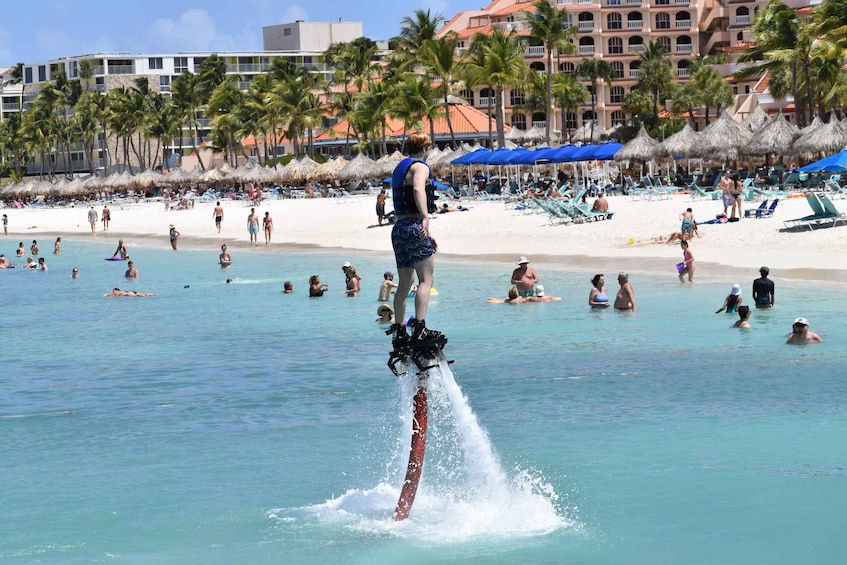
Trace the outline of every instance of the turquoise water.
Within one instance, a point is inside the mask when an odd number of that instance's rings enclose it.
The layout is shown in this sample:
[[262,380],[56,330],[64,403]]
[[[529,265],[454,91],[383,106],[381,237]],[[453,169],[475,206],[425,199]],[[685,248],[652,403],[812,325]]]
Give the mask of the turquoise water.
[[[375,322],[377,288],[390,257],[233,250],[235,266],[224,272],[216,265],[218,250],[173,252],[129,247],[141,275],[136,283],[123,280],[124,264],[103,261],[115,244],[65,241],[62,256],[46,255],[50,272],[0,271],[3,368],[0,395],[0,532],[0,559],[12,563],[425,563],[452,561],[487,563],[843,563],[846,490],[847,433],[845,287],[777,280],[777,309],[754,313],[750,332],[730,329],[734,316],[715,315],[733,280],[680,286],[672,269],[661,279],[632,273],[640,310],[634,314],[588,310],[589,272],[538,267],[548,294],[564,296],[562,302],[513,306],[485,304],[485,297],[505,295],[511,265],[482,266],[440,261],[435,285],[441,290],[427,321],[447,334],[454,372],[431,382],[431,429],[421,490],[408,522],[391,521],[408,449],[410,381],[396,380],[385,367],[388,344]],[[808,348],[783,345],[792,320],[805,315],[825,342]],[[352,260],[363,277],[363,297],[342,297],[342,261]],[[331,291],[321,299],[306,299],[307,279],[318,273]],[[159,293],[155,298],[103,298],[115,286]],[[295,295],[280,292],[287,278],[295,282]],[[80,266],[81,279],[70,280],[71,266]],[[10,255],[16,242],[8,240],[0,251]],[[748,300],[750,281],[740,281]]]

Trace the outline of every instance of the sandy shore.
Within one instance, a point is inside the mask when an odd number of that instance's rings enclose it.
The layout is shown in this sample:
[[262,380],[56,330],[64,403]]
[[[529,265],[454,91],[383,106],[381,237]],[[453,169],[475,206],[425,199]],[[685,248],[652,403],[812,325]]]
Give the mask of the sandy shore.
[[[567,267],[645,272],[672,272],[681,255],[680,247],[655,242],[680,228],[679,213],[691,206],[698,221],[709,220],[724,209],[719,201],[704,200],[692,201],[688,195],[677,195],[666,201],[631,201],[621,196],[609,197],[610,209],[616,213],[613,220],[577,225],[551,225],[545,214],[521,212],[502,202],[463,202],[471,210],[434,216],[431,226],[439,244],[439,253],[459,259],[513,262],[517,256],[526,255],[534,262]],[[801,217],[812,213],[804,198],[782,199],[773,219],[746,219],[733,224],[701,225],[701,238],[692,240],[691,249],[699,266],[698,277],[723,278],[737,272],[751,278],[761,265],[768,265],[775,275],[810,279],[845,280],[847,273],[847,254],[841,253],[847,243],[847,228],[841,227],[791,233],[782,230],[783,220]],[[222,233],[218,234],[212,217],[213,203],[198,203],[192,210],[166,211],[161,203],[112,207],[110,232],[103,232],[101,222],[95,235],[90,234],[86,207],[68,208],[3,209],[9,217],[9,235],[1,242],[0,251],[12,257],[19,241],[28,249],[32,239],[38,239],[43,255],[50,255],[55,236],[71,239],[94,238],[117,242],[119,237],[138,245],[160,246],[168,250],[168,227],[172,222],[182,234],[180,247],[216,249],[223,242],[245,248],[250,244],[245,221],[251,207],[241,202],[225,201]],[[375,197],[361,196],[344,199],[319,199],[269,200],[257,209],[261,217],[268,211],[274,220],[273,248],[280,250],[292,245],[345,249],[358,252],[391,252],[390,226],[376,227]],[[835,205],[847,212],[847,202],[836,200]],[[260,248],[265,248],[263,234],[259,234]],[[745,207],[756,207],[759,203],[745,203]]]

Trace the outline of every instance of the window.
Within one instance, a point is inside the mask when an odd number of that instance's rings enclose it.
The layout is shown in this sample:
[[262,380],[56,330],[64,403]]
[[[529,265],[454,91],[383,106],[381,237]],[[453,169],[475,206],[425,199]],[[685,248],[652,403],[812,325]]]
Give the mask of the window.
[[29,84],[33,82],[33,75],[32,68],[30,67],[26,67],[25,70],[25,83]]
[[564,62],[559,64],[559,71],[563,73],[572,74],[575,72],[575,68],[574,63],[568,62]]
[[513,106],[519,106],[524,104],[524,93],[519,90],[511,90],[510,93],[510,104]]
[[188,57],[174,57],[174,72],[179,74],[184,73],[189,71],[188,66]]
[[511,126],[520,130],[527,130],[527,122],[526,115],[519,113],[513,113],[511,117]]
[[622,38],[618,37],[613,37],[608,40],[608,52],[610,55],[619,54],[623,54],[623,43]]
[[38,67],[38,82],[42,82],[46,81],[46,67],[45,65],[41,65],[39,66]]
[[737,41],[743,41],[743,32],[738,32],[737,35]]
[[623,102],[624,94],[624,88],[617,86],[611,88],[610,95],[610,104],[620,104]]
[[626,120],[624,112],[620,111],[614,111],[611,115],[611,125],[613,126],[624,125]]
[[622,17],[620,13],[614,13],[614,12],[607,15],[607,30],[622,30]]
[[568,111],[565,115],[565,128],[569,130],[574,130],[578,128],[577,115],[575,112]]
[[613,78],[624,78],[624,64],[619,61],[615,61],[611,63],[613,73],[612,74]]
[[666,50],[667,54],[671,52],[671,40],[669,37],[665,36],[660,36],[657,40],[662,47]]
[[160,75],[159,80],[160,78],[160,85],[159,92],[169,92],[171,84],[171,77],[167,75]]
[[193,59],[194,67],[195,69],[199,69],[199,67],[203,64],[206,59],[206,57],[196,57]]
[[661,12],[656,14],[656,29],[670,29],[670,16],[666,13]]
[[291,36],[291,28],[285,28],[283,31],[283,35],[284,37],[288,37]]
[[148,65],[149,69],[154,70],[163,70],[163,59],[160,57],[149,57],[148,60]]
[[459,92],[459,96],[464,99],[472,106],[474,105],[474,91],[469,89],[464,89]]
[[542,73],[546,72],[545,71],[545,64],[540,62],[534,62],[530,64],[530,69],[537,72]]

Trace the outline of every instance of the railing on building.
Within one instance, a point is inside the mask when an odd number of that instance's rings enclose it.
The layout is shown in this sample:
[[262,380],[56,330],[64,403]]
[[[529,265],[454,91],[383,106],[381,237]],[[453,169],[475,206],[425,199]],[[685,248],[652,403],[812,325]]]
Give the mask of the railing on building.
[[15,111],[20,109],[20,104],[16,102],[10,103],[7,102],[2,104],[2,110],[5,111]]
[[114,75],[135,74],[134,66],[130,65],[108,65],[108,74]]
[[526,51],[526,54],[531,56],[546,55],[546,50],[545,46],[529,46]]
[[636,79],[640,78],[641,70],[642,69],[630,69],[629,72],[629,78],[632,79]]
[[626,4],[629,5],[636,5],[640,6],[642,4],[642,0],[626,0]]
[[630,45],[629,48],[630,53],[637,53],[639,54],[644,52],[646,47],[642,44],[637,44],[635,45]]
[[691,21],[690,19],[688,20],[676,20],[675,23],[675,29],[690,29],[691,27]]
[[546,120],[542,120],[544,121],[533,121],[532,123],[532,127],[540,128],[542,129],[546,128],[547,124]]
[[583,56],[592,55],[594,55],[595,51],[595,46],[593,45],[580,45],[579,48],[579,54]]
[[578,27],[579,31],[593,31],[594,29],[594,22],[593,20],[589,20],[587,21],[579,21],[578,23]]
[[687,6],[690,4],[690,0],[674,0],[672,4],[679,6]]
[[643,28],[643,20],[628,20],[627,23],[627,29],[631,29],[629,30],[635,29],[639,30]]
[[677,72],[678,77],[682,78],[686,78],[690,77],[690,69],[688,68],[679,68],[678,67]]
[[750,25],[752,21],[752,19],[750,15],[737,15],[735,18],[735,25]]
[[688,54],[692,53],[692,45],[688,44],[681,44],[683,45],[678,45],[676,46],[676,50],[675,52],[679,54]]

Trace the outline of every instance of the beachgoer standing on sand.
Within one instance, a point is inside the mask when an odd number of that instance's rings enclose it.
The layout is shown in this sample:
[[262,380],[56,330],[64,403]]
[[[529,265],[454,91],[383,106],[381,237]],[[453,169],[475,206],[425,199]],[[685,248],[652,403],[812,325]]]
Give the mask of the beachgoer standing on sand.
[[217,230],[220,235],[221,232],[221,223],[223,218],[224,212],[219,200],[213,210],[213,216]]
[[752,294],[756,308],[770,308],[774,306],[775,302],[775,285],[773,281],[768,278],[769,272],[769,268],[763,265],[760,269],[761,278],[754,280]]
[[110,217],[110,211],[108,206],[104,206],[101,218],[103,223],[103,227],[104,231],[108,231],[109,227]]
[[54,255],[59,255],[61,252],[61,237],[57,237],[57,238],[54,244]]
[[809,324],[806,318],[801,317],[795,320],[792,326],[792,332],[788,337],[786,344],[800,344],[821,343],[822,341],[819,335],[813,332],[809,331]]
[[528,266],[530,261],[525,257],[520,257],[518,261],[518,267],[513,271],[511,279],[511,284],[515,285],[518,289],[520,296],[525,298],[535,295],[534,285],[539,282],[537,274],[534,269]]
[[636,304],[634,296],[634,290],[628,280],[629,276],[628,273],[622,272],[618,276],[618,280],[620,287],[615,299],[614,308],[617,310],[636,310]]
[[4,232],[4,236],[8,236],[8,216],[5,214],[3,214],[2,217],[3,228]]
[[385,205],[387,197],[384,189],[383,188],[377,196],[376,208],[376,212],[378,219],[378,225],[382,225],[385,214]]
[[88,212],[88,220],[90,224],[91,228],[91,232],[93,235],[96,231],[96,224],[98,220],[98,214],[93,205],[92,205]]
[[228,253],[226,244],[221,245],[221,246],[221,253],[219,256],[219,263],[222,268],[228,268],[232,263],[232,256]]
[[680,232],[685,239],[692,239],[696,225],[692,209],[690,207],[680,214],[681,225]]
[[139,273],[137,269],[136,269],[132,260],[127,262],[127,269],[125,273],[125,278],[130,279],[134,279],[138,278]]
[[384,281],[380,285],[378,297],[378,301],[384,302],[390,300],[391,294],[398,286],[397,284],[393,282],[394,275],[390,272],[384,272]]
[[173,224],[170,224],[169,229],[169,236],[171,245],[173,250],[177,250],[178,243],[178,239],[180,234],[176,229]]
[[255,211],[255,208],[251,208],[251,212],[247,219],[247,225],[250,238],[250,243],[253,245],[258,245],[257,238],[259,227],[259,220],[258,216]]
[[407,152],[410,156],[399,163],[392,174],[392,196],[397,220],[392,230],[392,241],[399,278],[399,284],[394,298],[395,324],[391,325],[392,342],[396,348],[408,339],[404,323],[407,297],[416,274],[418,281],[418,291],[415,296],[415,316],[411,341],[415,344],[433,343],[443,338],[443,334],[438,331],[427,329],[425,321],[434,279],[435,254],[437,250],[437,241],[430,235],[429,215],[436,210],[434,189],[430,181],[431,172],[423,157],[433,143],[428,135],[418,132],[410,134],[406,141]]
[[265,238],[265,242],[267,246],[271,240],[271,236],[273,229],[273,221],[269,213],[266,210],[263,220],[263,227]]
[[724,208],[724,215],[727,215],[730,205],[732,204],[731,189],[733,185],[732,179],[729,171],[726,171],[718,186],[722,193],[722,201]]
[[680,243],[683,254],[683,260],[681,269],[679,271],[679,278],[680,282],[684,282],[684,275],[687,274],[689,282],[693,282],[693,277],[695,269],[694,258],[693,254],[690,251],[688,242],[683,240]]
[[732,176],[732,184],[730,190],[730,195],[732,199],[732,203],[731,218],[738,218],[739,221],[743,216],[742,204],[743,202],[743,186],[739,179],[738,173]]

